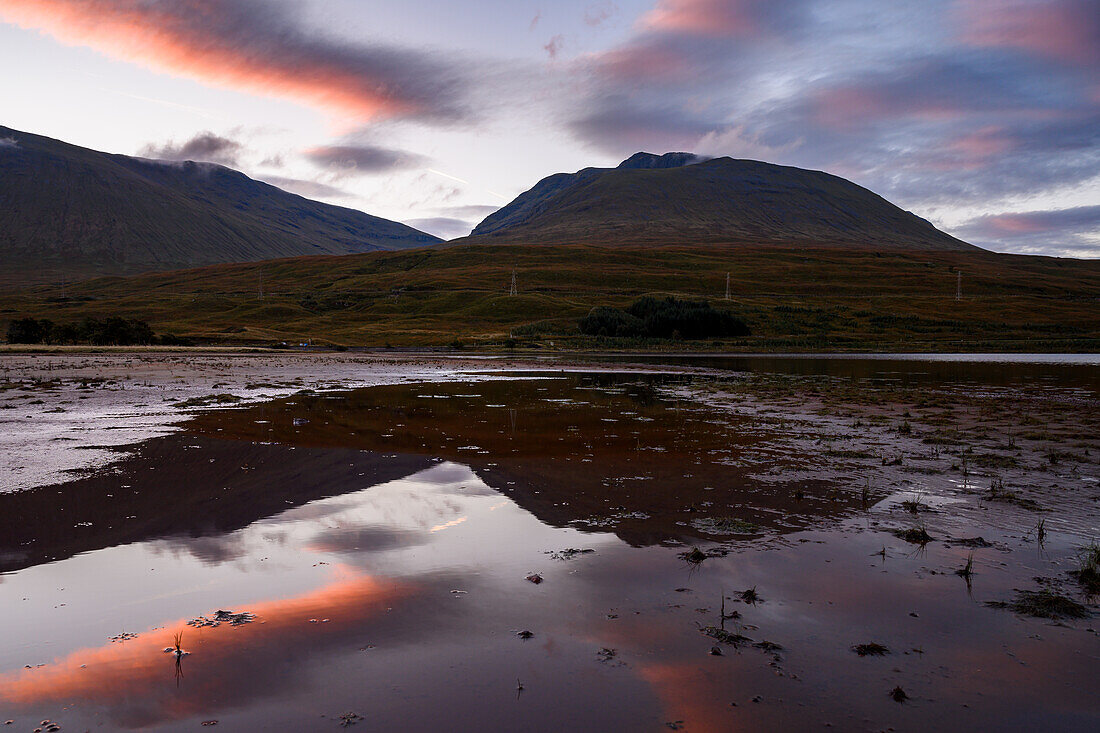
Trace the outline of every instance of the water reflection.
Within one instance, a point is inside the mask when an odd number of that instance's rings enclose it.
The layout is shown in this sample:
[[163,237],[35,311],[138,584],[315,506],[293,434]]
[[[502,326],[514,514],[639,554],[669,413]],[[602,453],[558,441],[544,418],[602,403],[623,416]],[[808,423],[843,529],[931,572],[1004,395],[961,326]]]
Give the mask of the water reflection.
[[[760,467],[802,464],[764,424],[663,398],[658,378],[543,375],[530,379],[445,385],[402,385],[322,397],[301,395],[266,405],[203,415],[185,433],[151,441],[107,475],[82,478],[60,487],[0,496],[1,609],[0,714],[19,720],[63,719],[66,728],[191,730],[208,718],[229,729],[312,730],[338,727],[340,714],[363,715],[365,730],[669,730],[669,723],[694,731],[817,727],[971,729],[1012,724],[1039,715],[1050,728],[1091,730],[1100,717],[1089,686],[1097,661],[1094,635],[1074,626],[1041,626],[981,604],[1050,569],[1034,552],[1010,552],[1014,531],[981,530],[995,547],[979,549],[973,596],[954,573],[968,550],[936,541],[918,556],[888,533],[857,530],[855,491],[826,497],[828,483],[756,479]],[[724,539],[723,555],[691,566],[664,544]],[[220,610],[255,613],[252,623],[195,628],[187,622]],[[724,645],[705,633],[724,609],[743,643]],[[859,659],[850,645],[878,641],[894,650],[884,659]],[[181,631],[187,655],[180,666],[164,650]],[[902,684],[914,702],[900,707],[886,693]],[[761,602],[743,603],[737,593],[757,587]]]
[[767,427],[695,404],[660,399],[657,388],[675,378],[602,375],[464,384],[403,385],[362,390],[338,396],[300,396],[245,410],[203,415],[191,427],[201,435],[298,446],[350,448],[408,456],[440,457],[470,466],[485,484],[503,493],[549,525],[609,529],[628,542],[638,546],[688,538],[704,539],[727,535],[757,536],[764,531],[788,531],[825,517],[840,516],[854,508],[850,495],[821,500],[830,486],[826,481],[762,481],[752,478],[764,468],[777,473],[801,457],[788,455]]

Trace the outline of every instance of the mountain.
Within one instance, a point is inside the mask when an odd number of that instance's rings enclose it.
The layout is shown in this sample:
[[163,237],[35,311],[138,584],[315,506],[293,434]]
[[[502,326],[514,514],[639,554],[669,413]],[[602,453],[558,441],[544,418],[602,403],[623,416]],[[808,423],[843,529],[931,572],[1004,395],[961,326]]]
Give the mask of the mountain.
[[548,177],[481,222],[466,241],[551,243],[694,244],[716,242],[946,251],[979,249],[936,229],[931,223],[894,205],[878,195],[847,180],[823,172],[726,157],[707,159],[688,153],[637,153],[615,168],[587,168],[572,174],[559,173]]
[[95,275],[135,273],[305,255],[328,255],[422,247],[442,240],[411,227],[354,210],[313,201],[250,178],[237,171],[209,163],[158,161],[99,152],[0,126],[0,273],[6,282],[38,282]]

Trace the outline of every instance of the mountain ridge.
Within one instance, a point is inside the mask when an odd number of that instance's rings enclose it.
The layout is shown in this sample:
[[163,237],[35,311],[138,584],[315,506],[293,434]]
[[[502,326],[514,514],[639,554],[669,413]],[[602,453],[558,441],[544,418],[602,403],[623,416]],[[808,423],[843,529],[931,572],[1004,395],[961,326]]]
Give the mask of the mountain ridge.
[[417,247],[438,243],[441,239],[408,226],[355,210],[314,201],[251,178],[238,171],[212,163],[163,161],[101,152],[0,126],[0,264],[9,280],[40,281],[62,277],[135,274],[231,262],[253,261],[316,254],[346,254]]

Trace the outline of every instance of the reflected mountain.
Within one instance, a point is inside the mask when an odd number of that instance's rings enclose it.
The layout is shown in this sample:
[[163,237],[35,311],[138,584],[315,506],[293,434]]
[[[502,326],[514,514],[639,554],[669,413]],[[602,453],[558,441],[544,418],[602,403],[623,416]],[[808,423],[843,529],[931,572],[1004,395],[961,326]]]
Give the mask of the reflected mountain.
[[175,434],[142,442],[132,454],[100,473],[59,485],[0,495],[0,572],[8,572],[94,550],[162,537],[207,538],[211,546],[193,542],[192,551],[216,563],[231,555],[217,538],[292,507],[410,475],[435,463],[425,456],[386,456],[345,448],[309,449],[183,434]]
[[750,536],[802,527],[825,516],[839,516],[852,508],[853,499],[834,493],[823,501],[831,486],[823,481],[760,481],[755,475],[798,463],[777,446],[777,437],[749,420],[694,403],[662,400],[658,388],[682,377],[602,374],[466,383],[385,386],[336,395],[298,396],[242,410],[204,413],[188,427],[200,435],[314,448],[337,448],[440,458],[469,466],[485,484],[503,493],[547,524],[612,531],[631,545]]
[[[0,572],[11,571],[97,549],[157,538],[210,538],[186,544],[211,563],[234,555],[217,538],[289,508],[411,475],[444,460],[469,466],[486,485],[504,494],[547,525],[613,532],[631,545],[754,537],[766,532],[791,531],[851,511],[857,500],[831,488],[825,481],[762,481],[751,476],[793,463],[761,426],[695,403],[675,403],[659,398],[657,388],[674,377],[571,374],[560,377],[466,383],[401,385],[370,388],[337,395],[300,395],[243,409],[202,413],[188,424],[186,432],[149,440],[104,472],[59,485],[0,496]],[[408,542],[409,538],[363,538],[364,545]]]

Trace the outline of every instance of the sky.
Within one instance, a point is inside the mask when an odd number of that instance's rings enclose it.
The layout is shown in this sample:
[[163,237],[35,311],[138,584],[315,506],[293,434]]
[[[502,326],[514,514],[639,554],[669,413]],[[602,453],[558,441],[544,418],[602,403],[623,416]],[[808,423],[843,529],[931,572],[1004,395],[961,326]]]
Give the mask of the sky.
[[448,239],[465,234],[482,218],[549,174],[614,165],[635,152],[687,151],[824,170],[855,181],[963,239],[996,251],[1100,258],[1100,0],[480,0],[0,0],[0,124],[99,150],[147,157],[220,163],[296,193],[410,224]]

